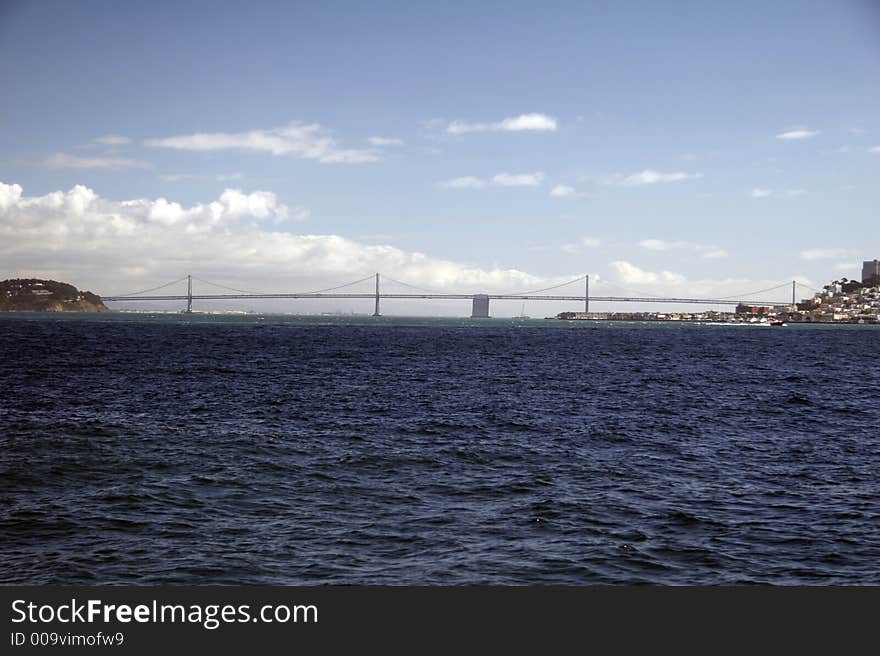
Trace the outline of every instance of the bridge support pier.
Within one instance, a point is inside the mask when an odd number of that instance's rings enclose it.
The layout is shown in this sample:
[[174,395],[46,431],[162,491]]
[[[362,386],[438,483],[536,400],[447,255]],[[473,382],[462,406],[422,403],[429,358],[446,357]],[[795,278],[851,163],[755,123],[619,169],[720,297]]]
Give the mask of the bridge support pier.
[[489,296],[484,294],[474,294],[472,301],[472,313],[471,318],[489,318]]

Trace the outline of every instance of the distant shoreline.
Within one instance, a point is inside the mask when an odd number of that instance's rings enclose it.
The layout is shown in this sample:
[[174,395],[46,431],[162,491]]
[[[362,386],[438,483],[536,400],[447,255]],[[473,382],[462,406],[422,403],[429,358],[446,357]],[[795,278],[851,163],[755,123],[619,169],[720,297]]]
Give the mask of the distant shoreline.
[[[744,326],[765,326],[772,327],[769,322],[751,321],[696,320],[692,319],[641,318],[633,319],[596,318],[586,319],[561,319],[554,317],[548,317],[547,320],[551,320],[575,323],[604,322],[647,322],[683,324],[721,325]],[[880,322],[862,321],[785,321],[784,326],[803,325],[861,325],[878,326]]]
[[[307,326],[424,327],[438,326],[476,328],[549,328],[572,329],[619,325],[660,327],[717,328],[729,327],[776,328],[767,323],[653,319],[558,319],[554,317],[525,319],[517,317],[472,318],[465,316],[424,316],[384,315],[376,318],[369,314],[347,314],[329,315],[282,313],[208,312],[140,311],[76,312],[6,311],[0,312],[0,319],[23,320],[93,321],[103,323],[147,322],[190,323],[237,323],[243,325],[272,323]],[[782,328],[880,328],[880,324],[837,322],[790,322]]]

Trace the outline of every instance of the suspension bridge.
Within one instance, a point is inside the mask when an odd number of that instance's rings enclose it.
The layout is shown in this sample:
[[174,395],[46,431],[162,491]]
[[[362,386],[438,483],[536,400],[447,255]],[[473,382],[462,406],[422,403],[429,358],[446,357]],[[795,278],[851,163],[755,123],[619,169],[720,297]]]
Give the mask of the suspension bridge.
[[[371,299],[374,303],[373,316],[379,316],[382,299],[445,300],[470,300],[472,305],[471,318],[488,318],[490,301],[497,300],[534,301],[555,301],[583,303],[584,312],[590,312],[590,303],[648,303],[691,304],[715,306],[735,306],[740,304],[754,306],[789,305],[789,300],[753,300],[760,294],[775,292],[791,287],[790,305],[796,304],[797,287],[811,288],[795,281],[782,283],[774,287],[722,298],[694,298],[661,296],[637,293],[633,295],[611,296],[590,296],[590,274],[546,288],[514,293],[453,293],[428,290],[377,273],[360,279],[330,288],[306,292],[259,292],[237,289],[199,279],[189,275],[153,288],[127,294],[101,297],[104,302],[186,302],[185,313],[192,313],[193,301],[223,301],[249,299]],[[223,293],[193,293],[193,280],[223,290]],[[583,283],[583,295],[547,293],[577,284]],[[185,281],[187,285],[186,293],[158,294],[154,293]],[[383,281],[413,291],[401,292],[383,291]],[[374,280],[376,286],[368,292],[348,289]]]

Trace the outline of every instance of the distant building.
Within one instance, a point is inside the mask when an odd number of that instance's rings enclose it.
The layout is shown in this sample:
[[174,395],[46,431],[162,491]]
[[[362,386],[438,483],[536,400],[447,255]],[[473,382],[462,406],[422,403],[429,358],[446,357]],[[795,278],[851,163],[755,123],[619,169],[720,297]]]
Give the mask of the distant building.
[[740,303],[736,307],[735,314],[740,315],[746,314],[749,315],[766,315],[771,313],[772,308],[768,306],[751,306]]
[[876,278],[880,280],[880,260],[875,259],[871,261],[864,261],[862,271],[862,282],[866,283]]

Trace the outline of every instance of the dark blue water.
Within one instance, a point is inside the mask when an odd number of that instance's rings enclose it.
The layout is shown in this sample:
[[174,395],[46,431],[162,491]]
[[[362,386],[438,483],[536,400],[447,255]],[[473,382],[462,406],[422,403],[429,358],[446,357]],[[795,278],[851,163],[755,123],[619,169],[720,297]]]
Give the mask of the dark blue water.
[[540,584],[661,583],[880,584],[880,330],[868,327],[717,327],[581,323],[569,329],[552,322],[415,322],[354,320],[324,321],[277,318],[39,317],[0,318],[0,583]]

